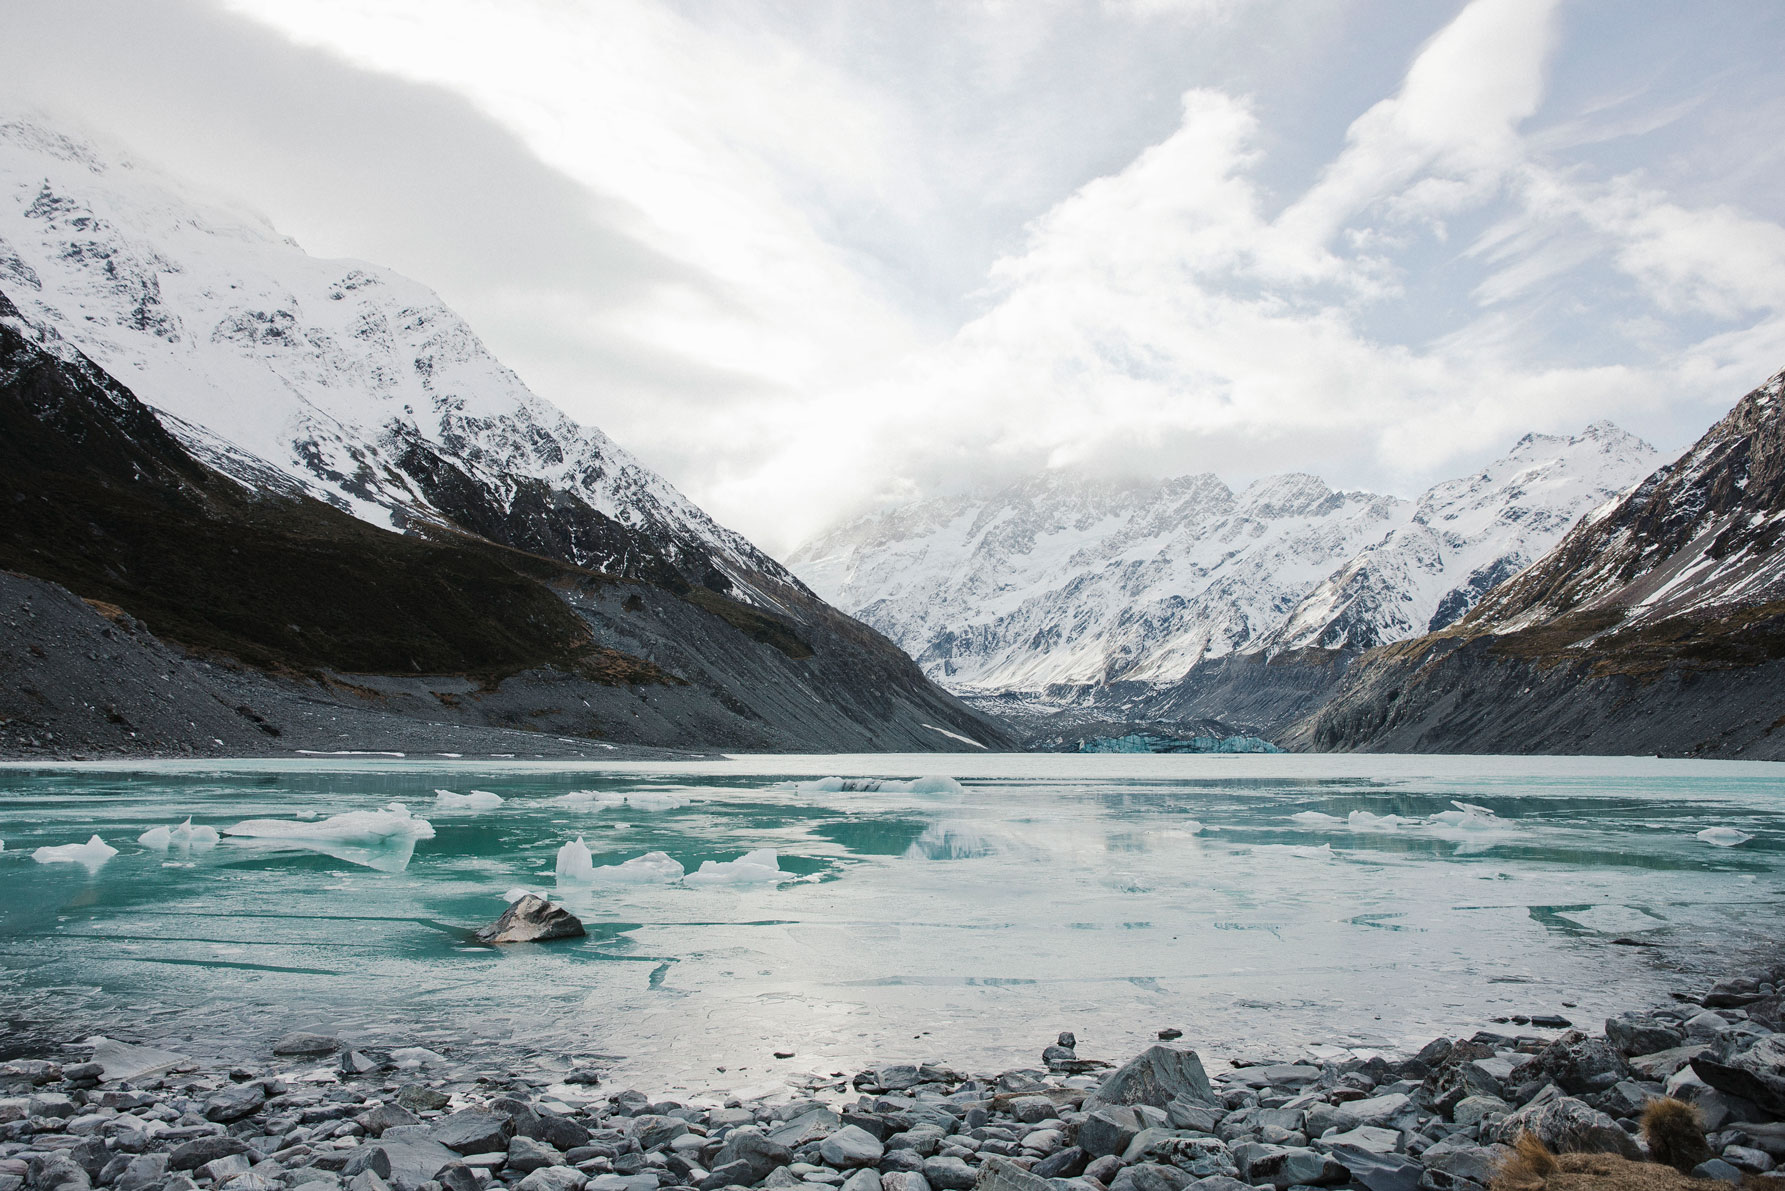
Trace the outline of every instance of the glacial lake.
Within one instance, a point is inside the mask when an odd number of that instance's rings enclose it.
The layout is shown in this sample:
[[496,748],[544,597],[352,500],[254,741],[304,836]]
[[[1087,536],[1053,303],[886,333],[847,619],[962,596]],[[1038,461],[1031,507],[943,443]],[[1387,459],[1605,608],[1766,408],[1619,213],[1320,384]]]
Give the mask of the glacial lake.
[[[1335,756],[855,755],[593,765],[372,759],[0,766],[0,1003],[8,1048],[103,1034],[201,1056],[264,1059],[267,1039],[299,1027],[373,1044],[429,1046],[455,1064],[492,1058],[543,1080],[587,1060],[608,1071],[606,1085],[684,1094],[769,1093],[880,1061],[939,1060],[976,1072],[1031,1066],[1060,1029],[1077,1031],[1080,1056],[1121,1061],[1173,1026],[1209,1060],[1297,1053],[1309,1042],[1364,1051],[1405,1047],[1517,1014],[1558,1013],[1584,1025],[1704,981],[1781,938],[1785,769],[1773,764],[1615,759]],[[431,825],[432,837],[386,844],[340,831],[335,839],[224,838],[213,847],[145,847],[138,835],[186,819],[221,830],[255,818],[314,824],[395,802]],[[587,939],[497,950],[469,944],[468,931],[498,917],[515,887],[544,891],[585,920]],[[581,836],[596,867],[658,852],[718,880],[621,884],[557,880],[558,849]],[[35,848],[80,843],[96,832],[118,851],[100,864],[36,863]],[[444,808],[438,791],[495,793],[500,806]],[[729,863],[774,848],[780,876],[762,872]],[[1699,838],[1710,827],[1752,837],[1731,847]]]

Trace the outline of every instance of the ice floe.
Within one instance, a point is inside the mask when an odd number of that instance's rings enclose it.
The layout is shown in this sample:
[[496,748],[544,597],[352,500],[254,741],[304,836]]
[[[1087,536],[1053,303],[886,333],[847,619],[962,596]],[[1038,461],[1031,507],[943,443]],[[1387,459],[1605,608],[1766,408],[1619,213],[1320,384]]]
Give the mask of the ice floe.
[[1698,831],[1695,836],[1698,840],[1720,847],[1736,847],[1755,838],[1752,834],[1728,826],[1717,826]]
[[416,841],[434,838],[435,830],[428,820],[411,815],[405,804],[393,801],[383,810],[346,812],[320,820],[249,819],[225,829],[223,834],[239,840],[265,845],[283,845],[317,852],[382,871],[402,871],[411,859]]
[[93,834],[86,843],[39,847],[33,853],[33,860],[39,863],[77,863],[95,870],[117,853],[117,849],[105,843],[98,834]]
[[485,810],[497,808],[504,804],[504,799],[494,792],[482,790],[472,790],[467,793],[461,794],[445,789],[435,789],[436,808],[440,810]]
[[778,882],[794,875],[779,869],[777,850],[773,849],[760,849],[749,852],[734,861],[705,861],[696,872],[686,875],[684,884],[695,885],[755,884]]
[[940,776],[927,776],[909,780],[882,778],[856,778],[828,777],[811,781],[796,783],[796,789],[804,793],[872,792],[885,793],[940,794],[962,795],[966,792],[959,782],[952,778]]
[[904,855],[908,859],[952,860],[985,857],[1001,850],[995,837],[978,824],[965,821],[941,821],[930,825],[907,849]]
[[175,850],[205,850],[216,846],[220,838],[216,829],[207,825],[194,826],[189,816],[181,824],[171,827],[163,825],[152,828],[139,835],[137,842],[146,847],[162,851]]
[[1379,815],[1363,810],[1355,810],[1350,812],[1346,819],[1346,827],[1353,832],[1381,832],[1396,831],[1411,821],[1395,814]]
[[665,852],[655,851],[631,859],[617,865],[595,867],[588,878],[592,883],[627,884],[665,884],[683,880],[685,873],[684,867]]
[[1330,860],[1335,857],[1330,843],[1316,846],[1306,845],[1270,844],[1258,846],[1256,851],[1304,859]]
[[559,881],[587,882],[593,870],[592,854],[581,835],[577,839],[561,846],[556,854],[555,873]]

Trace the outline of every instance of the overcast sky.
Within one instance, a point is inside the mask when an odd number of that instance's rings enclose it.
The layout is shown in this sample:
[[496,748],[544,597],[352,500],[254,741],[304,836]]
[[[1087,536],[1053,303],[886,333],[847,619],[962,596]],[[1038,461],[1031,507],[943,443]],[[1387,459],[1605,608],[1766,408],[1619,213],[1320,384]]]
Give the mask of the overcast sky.
[[1213,470],[1234,483],[1293,468],[1342,484],[1408,493],[1498,455],[1525,431],[1573,431],[1607,417],[1674,452],[1785,362],[1785,6],[1774,0],[952,0],[726,0],[0,0],[0,96],[78,123],[222,197],[255,208],[317,255],[364,257],[435,287],[539,394],[606,430],[724,520],[780,554],[836,517],[885,499],[1065,465],[1139,476]]

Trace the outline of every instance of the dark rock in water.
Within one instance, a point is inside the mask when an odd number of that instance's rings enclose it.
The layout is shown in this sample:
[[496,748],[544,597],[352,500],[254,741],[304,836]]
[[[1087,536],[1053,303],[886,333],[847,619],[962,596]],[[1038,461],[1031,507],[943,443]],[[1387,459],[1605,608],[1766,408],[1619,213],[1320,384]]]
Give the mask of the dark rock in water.
[[1111,1104],[1127,1105],[1144,1104],[1163,1109],[1173,1100],[1180,1097],[1212,1104],[1218,1103],[1196,1051],[1154,1045],[1106,1078],[1095,1094],[1098,1099]]
[[1157,1036],[1160,1040],[1167,1041],[1173,1041],[1183,1036],[1183,1031],[1174,1027],[1169,1027],[1158,1031]]
[[479,942],[494,945],[584,937],[586,932],[581,922],[566,910],[531,893],[516,901],[496,922],[477,931],[474,936]]
[[[1750,1101],[1777,1116],[1785,1116],[1785,1036],[1774,1034],[1764,1036],[1743,1050],[1731,1051],[1720,1045],[1711,1052],[1691,1058],[1693,1072],[1715,1089]],[[1740,1046],[1747,1039],[1738,1039],[1733,1045]]]
[[343,1048],[341,1040],[328,1035],[299,1031],[284,1035],[273,1043],[272,1051],[276,1056],[317,1057],[332,1054]]
[[578,1066],[569,1071],[564,1078],[566,1084],[595,1086],[601,1083],[600,1073],[596,1068],[589,1066]]
[[1078,1059],[1074,1049],[1060,1045],[1050,1045],[1044,1049],[1041,1057],[1050,1070],[1060,1070],[1077,1064]]
[[1076,1036],[1074,1032],[1070,1031],[1061,1031],[1057,1037],[1056,1044],[1061,1047],[1069,1049],[1076,1049]]

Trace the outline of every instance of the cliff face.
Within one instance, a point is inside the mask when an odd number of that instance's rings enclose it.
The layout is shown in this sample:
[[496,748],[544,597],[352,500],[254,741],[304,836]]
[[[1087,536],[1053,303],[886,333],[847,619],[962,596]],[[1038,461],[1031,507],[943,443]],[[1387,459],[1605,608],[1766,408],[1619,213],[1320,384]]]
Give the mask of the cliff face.
[[1353,666],[1332,701],[1294,727],[1289,742],[1307,748],[1382,751],[1625,753],[1785,758],[1785,578],[1785,377],[1783,372],[1746,396],[1684,455],[1578,525],[1538,563],[1489,592],[1468,617],[1448,630],[1373,651]]

